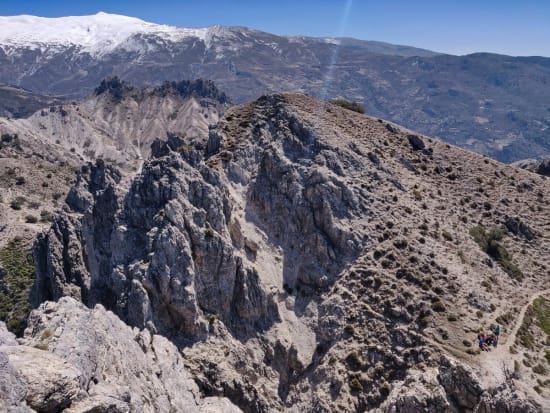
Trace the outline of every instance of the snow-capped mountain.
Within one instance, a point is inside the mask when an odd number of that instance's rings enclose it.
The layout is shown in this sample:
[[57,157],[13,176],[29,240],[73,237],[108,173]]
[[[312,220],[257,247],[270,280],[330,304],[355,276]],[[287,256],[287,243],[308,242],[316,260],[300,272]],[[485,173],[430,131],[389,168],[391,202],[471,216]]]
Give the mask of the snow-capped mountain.
[[100,13],[93,16],[46,18],[27,16],[0,17],[0,82],[45,94],[80,97],[90,94],[104,78],[115,75],[135,86],[154,86],[166,81],[203,78],[212,80],[237,103],[253,99],[264,93],[289,91],[306,93],[324,98],[343,97],[361,102],[369,114],[394,121],[429,135],[441,137],[454,144],[507,161],[540,157],[550,150],[550,121],[548,117],[548,96],[550,92],[550,59],[538,57],[524,58],[486,54],[459,56],[444,55],[421,49],[362,40],[279,36],[243,27],[181,28],[150,23],[131,17]]
[[139,34],[155,36],[166,41],[177,42],[187,38],[192,37],[204,40],[208,32],[207,28],[180,28],[172,26],[149,23],[136,18],[100,12],[95,15],[89,16],[77,16],[54,18],[46,18],[26,15],[5,17],[0,15],[0,43],[8,50],[22,47],[26,48],[46,50],[51,48],[62,49],[73,46],[82,52],[86,52],[94,56],[100,56],[110,52],[127,42],[131,37]]

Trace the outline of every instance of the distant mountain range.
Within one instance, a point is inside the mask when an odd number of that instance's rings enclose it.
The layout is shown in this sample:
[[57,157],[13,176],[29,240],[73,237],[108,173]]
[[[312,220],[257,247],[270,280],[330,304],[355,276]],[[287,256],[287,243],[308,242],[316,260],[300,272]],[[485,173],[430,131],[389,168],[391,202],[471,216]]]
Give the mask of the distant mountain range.
[[278,36],[246,28],[214,26],[208,28],[192,29],[152,24],[130,17],[100,13],[93,16],[69,17],[51,19],[28,16],[0,17],[0,82],[23,87],[38,93],[70,97],[80,97],[90,94],[103,78],[116,75],[138,86],[156,85],[166,80],[210,78],[237,103],[253,99],[266,92],[285,91],[301,92],[323,98],[341,97],[361,102],[369,114],[394,121],[408,127],[505,162],[542,157],[550,153],[550,57],[514,57],[490,54],[452,56],[411,47],[349,39],[295,37]]

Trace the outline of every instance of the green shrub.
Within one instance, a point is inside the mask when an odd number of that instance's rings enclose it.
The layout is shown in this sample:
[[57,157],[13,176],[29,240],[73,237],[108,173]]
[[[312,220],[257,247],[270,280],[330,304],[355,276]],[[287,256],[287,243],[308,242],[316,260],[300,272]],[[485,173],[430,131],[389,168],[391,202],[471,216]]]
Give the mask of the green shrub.
[[351,379],[350,384],[350,388],[354,391],[358,392],[362,392],[363,390],[363,386],[358,378],[355,377]]
[[494,259],[511,278],[519,281],[523,279],[523,273],[512,261],[512,256],[500,242],[503,238],[505,233],[503,229],[497,227],[493,228],[487,233],[485,229],[482,225],[477,225],[470,230],[470,234],[474,240],[487,255]]
[[46,223],[44,222],[48,222],[52,221],[52,215],[49,211],[45,210],[42,210],[40,213],[40,221]]
[[21,210],[24,205],[27,201],[27,200],[25,197],[19,196],[15,198],[15,199],[11,201],[10,206],[12,209],[17,210]]
[[346,358],[346,360],[348,364],[352,370],[359,370],[362,366],[363,362],[360,356],[356,351],[351,351]]
[[25,222],[28,223],[36,223],[38,222],[38,218],[33,215],[29,215],[31,214],[25,216]]
[[9,330],[20,336],[26,326],[26,319],[30,311],[31,307],[28,300],[28,294],[34,280],[34,265],[31,257],[27,252],[25,247],[21,241],[17,240],[11,240],[5,247],[0,250],[0,261],[4,271],[4,275],[0,280],[0,310],[1,320],[6,322]]
[[445,306],[444,305],[441,301],[437,300],[432,303],[432,309],[437,312],[445,312],[446,310]]
[[343,99],[335,99],[330,102],[336,105],[340,106],[346,109],[350,110],[363,114],[365,113],[365,107],[360,104],[354,101],[350,101]]
[[550,300],[548,300],[543,297],[538,297],[540,298],[535,299],[531,307],[532,307],[537,321],[539,326],[546,334],[546,335],[550,337]]
[[539,297],[533,301],[533,303],[528,307],[521,325],[519,329],[518,329],[516,341],[528,349],[534,349],[535,339],[529,328],[533,325],[537,325],[550,338],[550,300],[547,300],[543,297]]
[[447,320],[450,322],[454,322],[458,320],[458,316],[457,318],[456,314],[450,314],[447,316]]
[[536,365],[532,367],[533,372],[540,375],[545,375],[547,374],[547,370],[545,366],[539,363],[539,364]]
[[10,207],[14,210],[21,210],[22,206],[22,204],[14,200],[10,203]]

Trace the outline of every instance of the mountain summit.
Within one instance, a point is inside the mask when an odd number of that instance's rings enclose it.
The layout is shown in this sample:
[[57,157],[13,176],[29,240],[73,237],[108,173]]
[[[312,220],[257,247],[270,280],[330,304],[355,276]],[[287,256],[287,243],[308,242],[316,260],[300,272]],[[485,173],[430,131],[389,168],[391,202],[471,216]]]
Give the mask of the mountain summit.
[[65,49],[74,46],[80,51],[96,56],[111,52],[117,47],[125,45],[131,48],[131,37],[139,34],[150,35],[174,42],[190,37],[204,40],[208,32],[207,28],[194,29],[149,23],[137,18],[101,12],[94,15],[86,16],[74,16],[54,18],[48,18],[25,15],[18,16],[0,17],[0,43],[8,47],[27,47],[32,49],[51,48]]

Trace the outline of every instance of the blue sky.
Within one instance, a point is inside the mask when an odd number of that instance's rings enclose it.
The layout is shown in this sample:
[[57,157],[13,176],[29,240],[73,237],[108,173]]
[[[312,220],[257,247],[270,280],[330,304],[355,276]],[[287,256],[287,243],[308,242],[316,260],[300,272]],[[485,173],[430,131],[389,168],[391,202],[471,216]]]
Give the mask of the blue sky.
[[278,34],[318,36],[343,36],[415,46],[455,54],[463,54],[480,51],[517,55],[535,55],[550,56],[550,0],[382,0],[378,1],[364,0],[279,0],[275,1],[249,0],[204,0],[200,1],[172,0],[147,1],[143,0],[99,0],[95,1],[77,0],[0,0],[0,15],[28,14],[51,17],[92,14],[102,11],[134,16],[152,22],[191,27],[201,27],[216,24],[246,26]]

